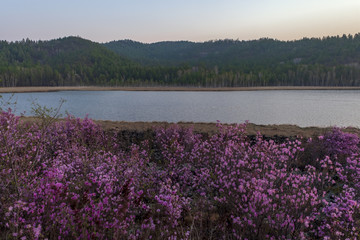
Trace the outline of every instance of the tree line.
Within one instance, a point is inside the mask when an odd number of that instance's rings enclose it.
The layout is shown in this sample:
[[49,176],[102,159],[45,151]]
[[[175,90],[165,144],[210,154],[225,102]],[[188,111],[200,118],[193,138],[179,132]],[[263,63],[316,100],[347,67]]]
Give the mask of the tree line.
[[360,86],[360,34],[331,37],[317,38],[306,38],[295,41],[280,41],[268,38],[250,41],[222,40],[201,43],[185,42],[163,42],[151,44],[145,44],[127,40],[100,44],[77,37],[69,37],[47,41],[32,41],[28,39],[15,42],[0,41],[0,87],[29,86],[185,86],[208,87],[244,87],[267,86]]

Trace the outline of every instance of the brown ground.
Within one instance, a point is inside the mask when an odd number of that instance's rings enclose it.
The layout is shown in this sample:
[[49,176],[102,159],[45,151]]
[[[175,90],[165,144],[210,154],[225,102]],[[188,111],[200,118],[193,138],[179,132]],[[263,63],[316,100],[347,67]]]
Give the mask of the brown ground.
[[[259,132],[264,135],[269,137],[274,136],[283,136],[287,137],[296,136],[309,137],[321,135],[332,128],[308,127],[303,128],[295,125],[258,125],[250,123],[247,126],[247,133],[250,135],[255,135]],[[162,122],[124,122],[102,121],[94,121],[97,123],[105,130],[125,130],[136,131],[140,132],[144,131],[158,127],[169,127],[172,123]],[[217,128],[215,123],[201,123],[181,122],[177,124],[184,128],[192,127],[196,132],[207,133],[211,134],[216,132]],[[343,131],[349,132],[356,133],[360,135],[360,129],[354,128],[347,128]]]
[[11,93],[34,92],[41,92],[64,91],[245,91],[268,90],[360,90],[360,87],[291,87],[293,86],[285,87],[232,87],[214,88],[192,87],[96,87],[92,86],[88,87],[83,87],[77,86],[79,87],[14,87],[4,88],[0,87],[0,93]]
[[[249,123],[247,126],[247,133],[250,135],[255,135],[259,132],[264,135],[268,137],[278,136],[289,137],[296,137],[301,136],[306,138],[309,137],[321,135],[330,130],[330,128],[311,127],[307,127],[303,128],[295,125],[258,125]],[[104,130],[109,131],[117,131],[140,132],[144,132],[158,127],[162,127],[166,128],[172,125],[174,123],[160,122],[140,122],[106,121],[96,120],[94,122],[100,125]],[[215,133],[217,130],[216,123],[202,123],[182,122],[176,123],[182,127],[193,128],[195,132],[211,134]],[[25,122],[31,122],[38,121],[40,120],[33,117],[22,117],[21,120]],[[347,128],[343,131],[349,132],[356,133],[360,136],[360,129],[356,128]]]

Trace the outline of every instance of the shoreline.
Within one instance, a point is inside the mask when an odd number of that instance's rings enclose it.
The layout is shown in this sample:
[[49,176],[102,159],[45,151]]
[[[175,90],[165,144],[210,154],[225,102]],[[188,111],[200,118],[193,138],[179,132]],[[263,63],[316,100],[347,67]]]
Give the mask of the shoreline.
[[[189,122],[180,122],[176,123],[162,122],[129,122],[119,121],[97,120],[92,120],[96,123],[100,125],[100,127],[106,131],[110,130],[111,131],[125,131],[144,132],[158,127],[167,128],[175,124],[181,127],[188,128],[193,128],[194,132],[210,134],[210,135],[218,132],[217,123]],[[246,129],[246,135],[256,135],[260,132],[262,136],[269,137],[302,137],[307,138],[322,135],[331,130],[334,127],[301,127],[296,125],[286,124],[274,125],[276,124],[266,125],[261,125],[250,123],[248,123]],[[360,129],[353,127],[340,128],[345,132],[354,133],[360,136]],[[234,124],[221,124],[224,126],[236,125]]]
[[207,91],[211,92],[218,91],[258,91],[281,90],[360,90],[360,87],[329,87],[307,86],[290,86],[268,87],[219,87],[215,88],[197,87],[108,87],[86,86],[69,86],[67,87],[0,87],[0,93],[19,93],[42,92],[46,92],[69,91]]
[[[166,122],[129,122],[121,121],[99,120],[91,120],[100,126],[104,131],[125,132],[144,132],[151,131],[157,128],[168,128],[175,124],[181,127],[188,128],[192,128],[196,133],[215,134],[218,130],[217,123],[185,122],[172,123]],[[259,125],[248,122],[246,130],[247,135],[255,135],[259,132],[266,137],[302,137],[307,138],[322,135],[326,132],[331,130],[333,127],[300,127],[296,125],[285,124],[279,125]],[[39,121],[39,118],[31,117],[23,117],[20,118],[23,123],[30,123]],[[348,127],[346,128],[342,128],[344,132],[357,133],[360,137],[360,129],[352,127]],[[234,125],[232,124],[221,124],[225,126]],[[61,121],[64,119],[57,119],[54,121]]]

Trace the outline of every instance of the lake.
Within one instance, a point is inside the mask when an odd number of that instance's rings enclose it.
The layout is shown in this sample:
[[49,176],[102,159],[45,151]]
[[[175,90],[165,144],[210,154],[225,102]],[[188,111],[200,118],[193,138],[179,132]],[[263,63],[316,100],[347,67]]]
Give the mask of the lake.
[[[203,122],[242,123],[248,120],[252,123],[259,124],[294,124],[302,127],[309,126],[351,126],[360,127],[360,90],[272,90],[270,91],[241,91],[219,92],[145,91],[68,91],[37,93],[15,93],[11,101],[17,101],[16,105],[11,106],[17,114],[32,115],[31,110],[33,101],[48,107],[58,107],[61,99],[66,100],[61,109],[62,115],[66,111],[75,116],[83,118],[88,114],[90,118],[99,120],[132,121]],[[7,99],[12,95],[3,93],[3,99]]]

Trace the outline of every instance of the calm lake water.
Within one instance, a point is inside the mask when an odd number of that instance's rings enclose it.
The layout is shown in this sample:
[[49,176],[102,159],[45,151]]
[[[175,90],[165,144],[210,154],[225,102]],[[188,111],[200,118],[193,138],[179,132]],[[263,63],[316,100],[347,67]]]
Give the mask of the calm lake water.
[[[295,124],[301,126],[353,126],[360,127],[360,91],[356,90],[275,90],[271,91],[249,91],[227,92],[160,92],[138,91],[134,92],[122,91],[69,91],[38,93],[18,93],[14,95],[12,100],[18,102],[15,106],[17,114],[32,115],[31,109],[33,101],[48,107],[58,107],[61,99],[66,100],[61,109],[62,114],[66,111],[75,116],[83,118],[87,114],[91,119],[123,121],[158,121],[177,122],[181,121],[190,122],[214,122],[218,120],[223,123],[242,123],[247,120],[256,124]],[[5,100],[12,94],[1,94]]]

